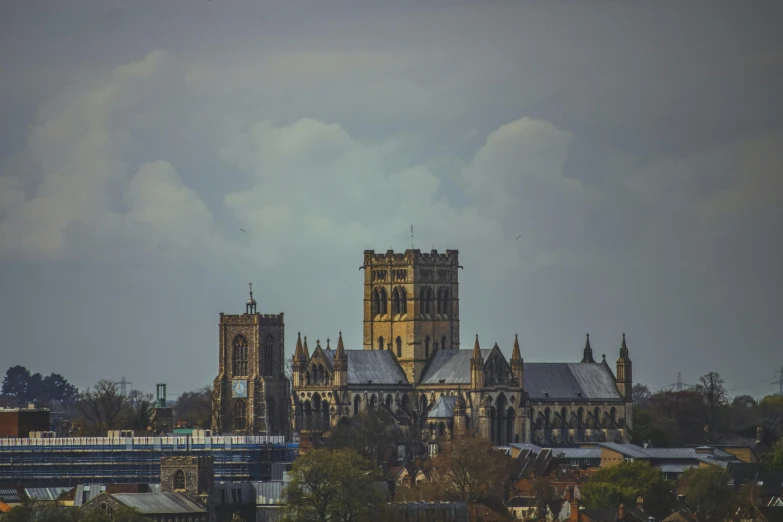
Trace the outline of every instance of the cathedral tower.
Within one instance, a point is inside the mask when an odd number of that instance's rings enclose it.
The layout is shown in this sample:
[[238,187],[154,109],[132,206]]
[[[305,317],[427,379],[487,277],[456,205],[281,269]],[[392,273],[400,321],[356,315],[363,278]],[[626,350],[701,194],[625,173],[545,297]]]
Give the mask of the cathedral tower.
[[390,350],[397,358],[411,384],[417,384],[425,365],[437,349],[459,349],[459,335],[458,250],[448,250],[444,254],[433,250],[427,254],[413,248],[401,253],[394,253],[391,249],[384,254],[368,250],[364,252],[365,283],[364,288],[364,322],[363,345],[365,350]]
[[284,373],[284,314],[261,314],[256,311],[256,301],[252,296],[252,283],[245,313],[240,315],[220,314],[219,333],[219,373],[214,382],[218,413],[213,420],[213,428],[216,432],[241,434],[288,435],[288,381]]
[[623,332],[622,343],[620,350],[620,356],[616,364],[616,381],[618,389],[622,397],[627,401],[632,401],[632,363],[629,357],[629,351],[626,344],[625,335]]

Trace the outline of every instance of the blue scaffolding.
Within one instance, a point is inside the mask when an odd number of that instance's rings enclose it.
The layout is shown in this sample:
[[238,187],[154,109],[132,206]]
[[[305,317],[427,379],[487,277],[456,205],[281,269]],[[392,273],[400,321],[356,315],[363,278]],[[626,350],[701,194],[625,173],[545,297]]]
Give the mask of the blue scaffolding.
[[216,481],[257,481],[270,480],[272,463],[291,462],[298,456],[298,444],[286,442],[283,436],[220,436],[208,437],[174,436],[170,437],[84,437],[37,439],[0,439],[0,485],[41,486],[74,486],[81,483],[119,484],[124,483],[158,483],[160,479],[160,461],[162,456],[212,456]]

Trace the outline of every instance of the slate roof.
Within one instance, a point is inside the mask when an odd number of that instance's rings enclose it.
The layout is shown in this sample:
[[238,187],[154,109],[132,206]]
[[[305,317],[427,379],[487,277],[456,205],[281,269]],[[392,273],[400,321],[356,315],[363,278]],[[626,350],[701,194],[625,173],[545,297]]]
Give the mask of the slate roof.
[[114,499],[127,506],[135,509],[144,514],[206,513],[206,510],[195,503],[183,495],[176,493],[119,493],[111,495]]
[[600,446],[617,452],[627,457],[638,459],[650,459],[651,457],[645,450],[638,446],[631,444],[623,444],[610,442],[599,443]]
[[[391,352],[386,350],[346,350],[348,361],[347,375],[349,384],[368,384],[369,380],[373,384],[382,384],[386,385],[399,384],[408,384],[407,378]],[[327,353],[332,351],[324,351]]]
[[453,411],[457,401],[457,396],[442,396],[437,401],[432,409],[428,414],[428,418],[449,418],[453,417]]
[[[442,379],[445,384],[470,384],[470,362],[472,354],[472,350],[454,350],[447,349],[443,350],[439,350],[433,355],[432,359],[426,369],[426,373],[422,377],[420,384],[439,384]],[[493,349],[482,349],[481,354],[485,361]]]
[[617,389],[614,377],[609,369],[601,363],[524,363],[524,387],[532,400],[576,400],[583,399],[618,400],[622,399]]

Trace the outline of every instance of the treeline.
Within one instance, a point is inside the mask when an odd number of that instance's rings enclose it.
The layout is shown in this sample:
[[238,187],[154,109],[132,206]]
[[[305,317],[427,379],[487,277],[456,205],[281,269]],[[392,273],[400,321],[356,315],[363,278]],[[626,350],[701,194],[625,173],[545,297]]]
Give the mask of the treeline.
[[717,372],[711,372],[701,377],[696,385],[680,391],[662,390],[653,393],[644,384],[636,384],[633,389],[634,399],[633,426],[634,442],[640,444],[649,443],[656,447],[680,446],[692,444],[747,443],[760,436],[764,444],[771,446],[783,436],[783,396],[773,394],[758,400],[748,394],[730,398],[723,379]]
[[[86,389],[80,391],[59,374],[53,373],[47,376],[31,372],[23,366],[17,365],[8,369],[3,379],[0,391],[0,400],[4,406],[25,407],[29,404],[55,409],[58,413],[58,420],[73,421],[73,426],[65,435],[82,435],[101,436],[110,430],[135,430],[144,431],[150,429],[155,407],[154,396],[137,389],[123,395],[118,383],[105,379]],[[211,428],[215,399],[211,385],[181,394],[173,405],[174,420],[192,428]]]
[[17,365],[8,369],[3,379],[1,393],[3,401],[8,405],[17,406],[22,406],[32,403],[40,403],[48,405],[55,401],[65,404],[73,403],[76,399],[78,394],[77,388],[70,384],[62,375],[55,373],[45,376],[39,373],[31,373],[25,366]]

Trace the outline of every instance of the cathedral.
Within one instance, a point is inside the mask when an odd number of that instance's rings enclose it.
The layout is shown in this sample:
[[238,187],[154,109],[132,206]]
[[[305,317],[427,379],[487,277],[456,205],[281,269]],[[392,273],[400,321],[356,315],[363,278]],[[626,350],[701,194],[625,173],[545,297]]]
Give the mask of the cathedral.
[[[511,360],[507,360],[497,345],[482,349],[477,335],[472,349],[460,349],[459,270],[458,250],[425,253],[412,248],[403,253],[364,251],[364,283],[363,347],[346,350],[340,333],[335,349],[317,341],[311,352],[306,339],[298,336],[292,363],[292,428],[303,434],[324,433],[343,419],[374,410],[384,410],[402,425],[418,426],[430,441],[469,434],[485,436],[498,446],[520,441],[554,445],[593,441],[629,442],[632,425],[632,366],[624,334],[614,374],[605,358],[595,362],[588,334],[580,363],[525,363],[518,339],[514,338]],[[221,335],[221,376],[226,375],[222,365],[232,360],[224,348],[226,342],[234,343],[231,335]]]
[[284,314],[261,314],[257,312],[257,304],[253,296],[252,285],[244,314],[232,315],[221,313],[219,325],[219,372],[214,382],[213,430],[219,433],[233,433],[239,435],[275,435],[290,436],[290,382],[284,372]]

